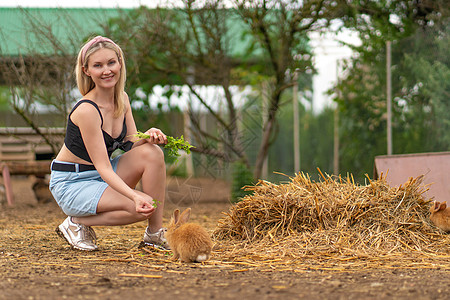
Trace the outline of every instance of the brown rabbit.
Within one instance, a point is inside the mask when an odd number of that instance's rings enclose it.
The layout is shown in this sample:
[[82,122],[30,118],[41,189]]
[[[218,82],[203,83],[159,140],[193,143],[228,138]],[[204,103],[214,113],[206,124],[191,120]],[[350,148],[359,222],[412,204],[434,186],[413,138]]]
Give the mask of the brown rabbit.
[[431,220],[437,227],[446,232],[450,232],[450,208],[446,206],[446,202],[442,202],[442,203],[436,201],[433,206],[431,206],[430,210],[431,214],[430,218]]
[[203,227],[197,224],[191,223],[187,223],[190,217],[191,209],[187,208],[180,216],[180,210],[176,209],[174,212],[166,234],[166,238],[174,254],[173,259],[176,260],[180,259],[183,262],[200,262],[205,261],[209,258],[213,244],[209,235]]

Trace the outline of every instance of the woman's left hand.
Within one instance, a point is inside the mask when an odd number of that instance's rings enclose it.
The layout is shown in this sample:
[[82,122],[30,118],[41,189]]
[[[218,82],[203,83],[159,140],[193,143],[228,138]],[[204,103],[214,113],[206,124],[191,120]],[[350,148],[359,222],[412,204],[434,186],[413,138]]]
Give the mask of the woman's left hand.
[[150,136],[146,141],[152,144],[166,144],[167,142],[167,138],[166,136],[160,129],[156,128],[152,128],[148,130],[144,133]]

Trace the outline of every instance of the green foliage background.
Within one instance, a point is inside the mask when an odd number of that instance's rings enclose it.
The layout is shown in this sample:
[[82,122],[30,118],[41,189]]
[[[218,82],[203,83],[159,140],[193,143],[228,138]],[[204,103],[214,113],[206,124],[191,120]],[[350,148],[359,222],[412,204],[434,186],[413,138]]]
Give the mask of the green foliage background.
[[[340,130],[341,134],[341,172],[353,172],[360,181],[365,173],[372,174],[374,156],[385,155],[387,150],[386,88],[386,40],[392,38],[392,64],[393,154],[450,151],[450,112],[450,66],[448,52],[450,27],[447,18],[441,22],[420,26],[414,23],[406,23],[407,28],[394,32],[392,24],[380,22],[375,23],[376,29],[361,28],[362,46],[355,48],[359,55],[347,63],[345,70],[346,75],[337,87],[335,100],[338,104],[341,116]],[[377,30],[381,32],[391,32],[380,36]]]
[[[353,49],[357,55],[346,63],[338,84],[331,92],[339,110],[340,156],[340,174],[353,173],[357,181],[363,181],[366,173],[372,176],[374,156],[386,154],[386,41],[392,41],[393,126],[394,154],[443,151],[450,151],[450,59],[448,52],[450,44],[449,6],[448,1],[357,0],[353,1],[323,1],[328,7],[324,19],[339,19],[344,27],[357,31],[363,44]],[[267,53],[261,52],[252,38],[250,29],[243,30],[239,36],[231,36],[229,41],[238,42],[244,45],[237,51],[228,44],[214,39],[212,35],[202,34],[198,45],[192,42],[192,33],[183,24],[186,16],[172,10],[150,10],[142,8],[120,12],[116,17],[91,30],[86,39],[96,34],[102,34],[116,39],[125,51],[128,75],[127,91],[133,101],[141,101],[135,92],[139,89],[148,97],[155,85],[179,85],[188,80],[181,75],[189,75],[189,67],[195,65],[204,71],[202,80],[206,83],[216,74],[221,74],[217,66],[224,61],[234,67],[229,71],[230,84],[250,85],[258,92],[263,82],[271,81],[272,71],[267,66],[268,60]],[[317,115],[300,104],[300,132],[301,170],[316,178],[317,168],[332,174],[333,160],[333,125],[334,111],[329,106]],[[269,151],[269,174],[267,179],[274,181],[285,180],[285,176],[273,172],[283,173],[291,177],[294,173],[292,97],[291,89],[287,89],[281,94],[275,132],[271,135],[271,147]],[[140,107],[133,110],[139,130],[144,130],[154,126],[173,136],[181,136],[183,127],[182,114],[177,107],[170,105],[169,111],[150,109],[150,104],[145,100]],[[245,151],[252,165],[255,161],[262,130],[262,92],[241,109],[240,125]],[[194,161],[199,162],[197,175],[209,174],[230,179],[233,167],[219,162],[215,157],[193,153]],[[224,10],[219,13],[206,11],[202,16],[205,21],[219,18],[223,27],[211,28],[218,31],[225,28],[245,27],[243,21],[237,22],[238,15]],[[287,59],[291,59],[294,54],[308,54],[308,40],[302,35]],[[311,88],[311,74],[304,72],[297,83],[302,93]],[[9,95],[7,87],[0,87],[0,110],[6,109]],[[303,60],[297,66],[304,71],[311,65],[311,60]],[[219,43],[225,55],[219,55],[215,52],[214,43]],[[238,183],[244,185],[251,179],[245,177]],[[168,42],[172,52],[163,51]],[[269,22],[276,13],[265,15]],[[170,89],[165,96],[169,98],[175,91]],[[40,92],[35,90],[34,102]],[[146,32],[145,30],[161,30],[158,32]],[[213,134],[222,134],[219,128]],[[283,34],[283,30],[270,34]],[[50,99],[50,95],[45,94],[45,99]],[[191,142],[195,147],[196,137]],[[208,127],[213,128],[209,119]],[[181,70],[184,74],[175,72]]]

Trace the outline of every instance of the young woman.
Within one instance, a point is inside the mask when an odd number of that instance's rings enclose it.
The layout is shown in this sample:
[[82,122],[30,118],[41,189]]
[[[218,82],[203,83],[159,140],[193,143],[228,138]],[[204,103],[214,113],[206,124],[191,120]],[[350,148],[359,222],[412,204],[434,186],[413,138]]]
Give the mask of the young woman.
[[[91,226],[106,225],[123,225],[148,220],[148,225],[144,233],[144,242],[162,248],[169,249],[164,236],[165,229],[161,227],[165,193],[165,166],[163,153],[158,144],[168,143],[165,134],[157,128],[151,128],[146,133],[150,135],[149,139],[137,141],[133,135],[137,133],[128,97],[124,90],[126,75],[124,55],[120,47],[110,39],[98,35],[83,46],[78,55],[76,69],[77,85],[83,97],[75,105],[69,115],[64,145],[52,163],[51,172],[50,189],[58,204],[68,217],[57,228],[57,233],[76,249],[89,251],[97,249],[95,233]],[[112,152],[119,148],[127,152],[111,159]],[[142,192],[133,188],[142,179]]]

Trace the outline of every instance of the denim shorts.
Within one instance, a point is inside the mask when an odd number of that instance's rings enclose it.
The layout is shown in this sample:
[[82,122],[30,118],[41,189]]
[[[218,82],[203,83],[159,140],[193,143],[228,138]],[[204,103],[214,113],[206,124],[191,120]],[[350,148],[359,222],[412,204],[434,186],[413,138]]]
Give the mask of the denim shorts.
[[[81,172],[76,172],[56,171],[52,170],[49,184],[49,188],[55,200],[66,215],[70,216],[79,217],[83,216],[96,215],[98,203],[103,193],[108,186],[107,182],[104,182],[97,170],[92,170]],[[115,173],[121,155],[111,159],[111,164]],[[66,163],[68,162],[56,161],[53,162]]]

